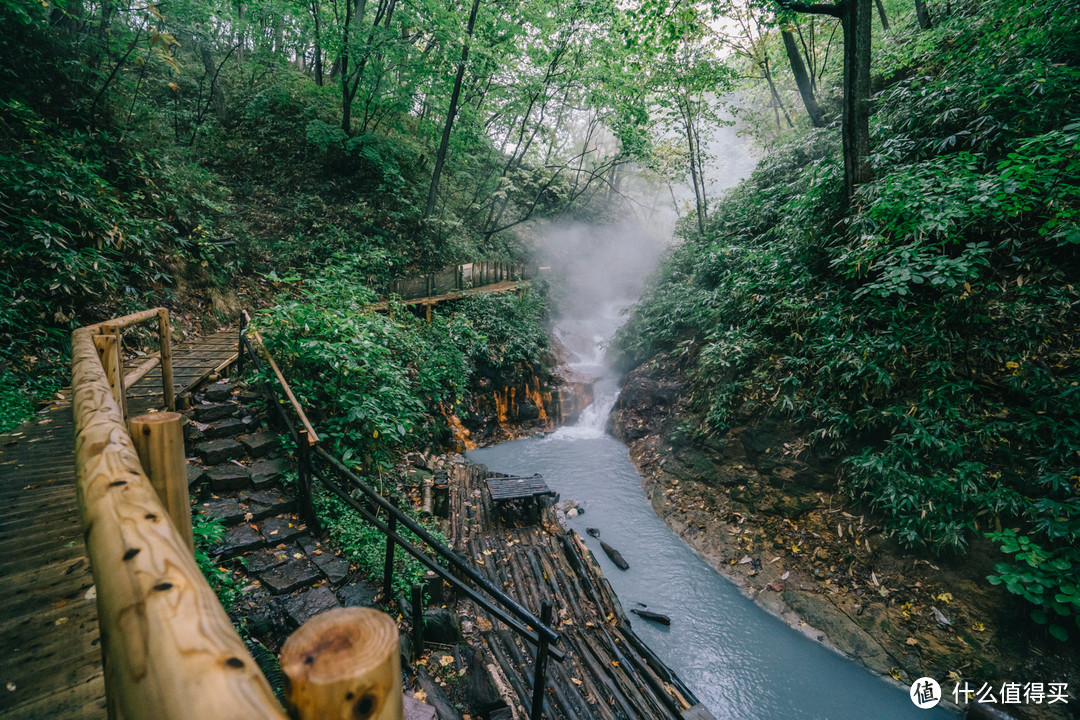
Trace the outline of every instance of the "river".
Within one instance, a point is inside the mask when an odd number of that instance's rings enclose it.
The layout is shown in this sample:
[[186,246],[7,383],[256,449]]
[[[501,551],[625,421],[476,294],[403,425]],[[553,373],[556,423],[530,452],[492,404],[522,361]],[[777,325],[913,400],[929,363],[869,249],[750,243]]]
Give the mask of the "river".
[[[586,513],[568,521],[590,547],[626,610],[643,606],[672,617],[670,628],[634,618],[633,626],[644,641],[684,680],[716,718],[760,719],[933,718],[956,717],[940,709],[919,710],[905,692],[792,628],[754,604],[683,541],[653,511],[626,446],[604,432],[604,424],[618,392],[616,379],[602,362],[602,347],[622,318],[623,303],[593,304],[588,315],[561,319],[556,330],[576,353],[574,368],[597,378],[593,401],[576,424],[558,429],[549,435],[512,441],[468,452],[468,458],[495,471],[516,474],[541,473],[562,498],[578,500]],[[621,551],[631,568],[620,572],[601,550],[598,540],[586,534],[586,526],[600,529],[602,539]]]

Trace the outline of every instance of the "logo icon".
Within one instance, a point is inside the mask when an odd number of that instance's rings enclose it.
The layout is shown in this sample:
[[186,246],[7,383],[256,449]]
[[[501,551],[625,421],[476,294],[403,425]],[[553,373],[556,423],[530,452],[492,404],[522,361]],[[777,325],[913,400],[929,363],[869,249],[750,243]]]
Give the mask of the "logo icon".
[[938,705],[942,697],[940,685],[933,678],[927,677],[922,677],[915,681],[910,688],[909,695],[913,703],[920,709],[929,709]]

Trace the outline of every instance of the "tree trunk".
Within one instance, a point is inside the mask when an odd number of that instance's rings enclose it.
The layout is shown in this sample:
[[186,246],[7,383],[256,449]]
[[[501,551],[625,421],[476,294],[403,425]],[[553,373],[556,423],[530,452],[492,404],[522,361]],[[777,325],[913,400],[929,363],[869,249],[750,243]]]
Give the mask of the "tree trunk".
[[932,23],[925,0],[915,0],[915,6],[918,23],[922,29],[927,30],[932,28]]
[[875,0],[875,2],[879,15],[883,30],[888,32],[890,28],[889,22],[886,13],[882,0]]
[[849,199],[857,186],[870,180],[869,153],[869,125],[871,12],[870,0],[848,0],[842,6],[841,17],[844,33],[844,95],[842,131],[845,177],[845,194]]
[[473,0],[467,24],[467,32],[455,78],[446,119],[436,157],[424,216],[425,220],[433,213],[436,203],[439,182],[447,151],[459,100],[462,83],[468,58],[469,46],[472,37],[479,5],[479,0]]
[[690,172],[695,198],[695,206],[699,231],[703,236],[705,232],[705,218],[703,178],[699,178],[697,163],[697,154],[695,146],[695,135],[693,131],[690,101],[686,99],[683,108],[684,118],[684,124],[688,145],[688,155],[690,163]]
[[780,127],[779,115],[781,111],[789,128],[793,128],[793,124],[786,108],[775,86],[770,67],[767,55],[763,61],[759,62],[759,66],[762,70],[764,75],[772,97],[776,114],[776,120],[778,131]]
[[318,0],[312,0],[312,9],[314,21],[314,70],[316,85],[323,86],[323,65],[321,45],[321,9]]
[[247,3],[241,2],[238,7],[238,18],[236,42],[238,46],[238,62],[243,63],[245,56],[245,32],[247,9]]
[[794,37],[790,31],[782,30],[782,36],[785,48],[797,86],[808,114],[814,127],[822,127],[824,123],[822,112],[816,100],[810,79]]

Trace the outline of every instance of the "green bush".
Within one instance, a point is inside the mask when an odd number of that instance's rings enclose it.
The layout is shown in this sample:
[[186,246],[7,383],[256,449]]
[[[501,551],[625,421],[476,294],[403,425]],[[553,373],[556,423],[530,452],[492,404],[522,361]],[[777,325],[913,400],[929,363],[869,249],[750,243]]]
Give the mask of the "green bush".
[[962,2],[931,31],[890,33],[878,57],[900,77],[877,95],[872,151],[875,180],[862,186],[848,209],[840,203],[836,137],[828,130],[813,132],[772,153],[749,179],[715,205],[705,234],[692,233],[671,252],[612,347],[626,368],[662,352],[684,357],[692,380],[691,400],[705,432],[714,435],[768,413],[787,419],[823,451],[842,459],[842,488],[884,516],[886,527],[908,546],[962,553],[973,536],[1000,522],[1021,530],[991,535],[1021,562],[999,566],[997,580],[1025,598],[1053,597],[1039,606],[1058,637],[1071,605],[1080,501],[1075,459],[1080,451],[1080,295],[1077,244],[1080,206],[1080,122],[1071,103],[1080,90],[1074,35],[1078,20],[1053,2],[1016,4]]

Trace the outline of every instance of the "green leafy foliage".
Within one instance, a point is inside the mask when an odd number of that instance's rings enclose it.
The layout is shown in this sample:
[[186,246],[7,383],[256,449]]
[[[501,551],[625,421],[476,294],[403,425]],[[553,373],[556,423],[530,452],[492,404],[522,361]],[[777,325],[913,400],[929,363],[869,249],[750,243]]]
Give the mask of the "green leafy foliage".
[[874,66],[889,68],[891,77],[877,96],[871,159],[876,179],[860,188],[850,209],[841,205],[836,140],[830,129],[799,134],[769,155],[752,177],[715,204],[705,233],[691,232],[670,254],[613,346],[624,367],[632,367],[661,352],[685,357],[700,432],[714,435],[766,413],[786,418],[820,449],[842,459],[842,488],[884,516],[886,525],[903,543],[942,552],[963,552],[973,535],[1000,522],[1021,528],[991,535],[1020,561],[998,569],[997,580],[1039,606],[1037,613],[1059,637],[1072,609],[1080,503],[1076,458],[1080,450],[1080,290],[1074,283],[1080,272],[1075,250],[1080,206],[1080,121],[1070,104],[1080,90],[1075,41],[1076,17],[1054,2],[1016,4],[1003,1],[955,3],[932,31],[897,31],[881,44]]
[[197,514],[192,517],[192,526],[195,545],[194,552],[196,563],[226,611],[231,611],[240,594],[233,576],[229,570],[218,566],[207,553],[222,543],[225,535],[225,526],[218,520],[204,517]]
[[393,313],[374,313],[367,308],[375,294],[356,283],[356,264],[344,259],[318,278],[304,281],[300,297],[284,297],[276,307],[259,315],[258,326],[323,436],[330,440],[342,459],[376,475],[388,469],[399,454],[437,439],[444,430],[443,415],[454,411],[482,374],[502,373],[509,381],[528,366],[540,366],[547,340],[542,323],[546,312],[543,302],[531,296],[474,297],[456,304],[451,310],[435,313],[430,324],[415,316],[403,305],[392,306]]
[[1067,622],[1071,619],[1080,630],[1080,584],[1077,579],[1080,566],[1080,553],[1075,546],[1050,552],[1025,535],[1018,535],[1016,531],[1011,529],[987,535],[1000,544],[1003,552],[1014,555],[1017,563],[996,563],[995,568],[996,574],[986,577],[993,586],[1003,584],[1010,592],[1023,598],[1037,607],[1030,613],[1036,623],[1047,626],[1051,635],[1064,643],[1068,638]]
[[[374,525],[367,522],[338,498],[325,493],[318,493],[315,497],[317,511],[331,534],[340,544],[350,559],[365,577],[381,579],[384,569],[386,545],[386,536]],[[395,595],[407,593],[429,569],[399,547],[395,553],[393,588]],[[447,541],[435,522],[413,515],[413,519],[440,542],[446,545]],[[418,547],[426,549],[425,545],[409,529],[399,526],[398,530],[408,540]]]

